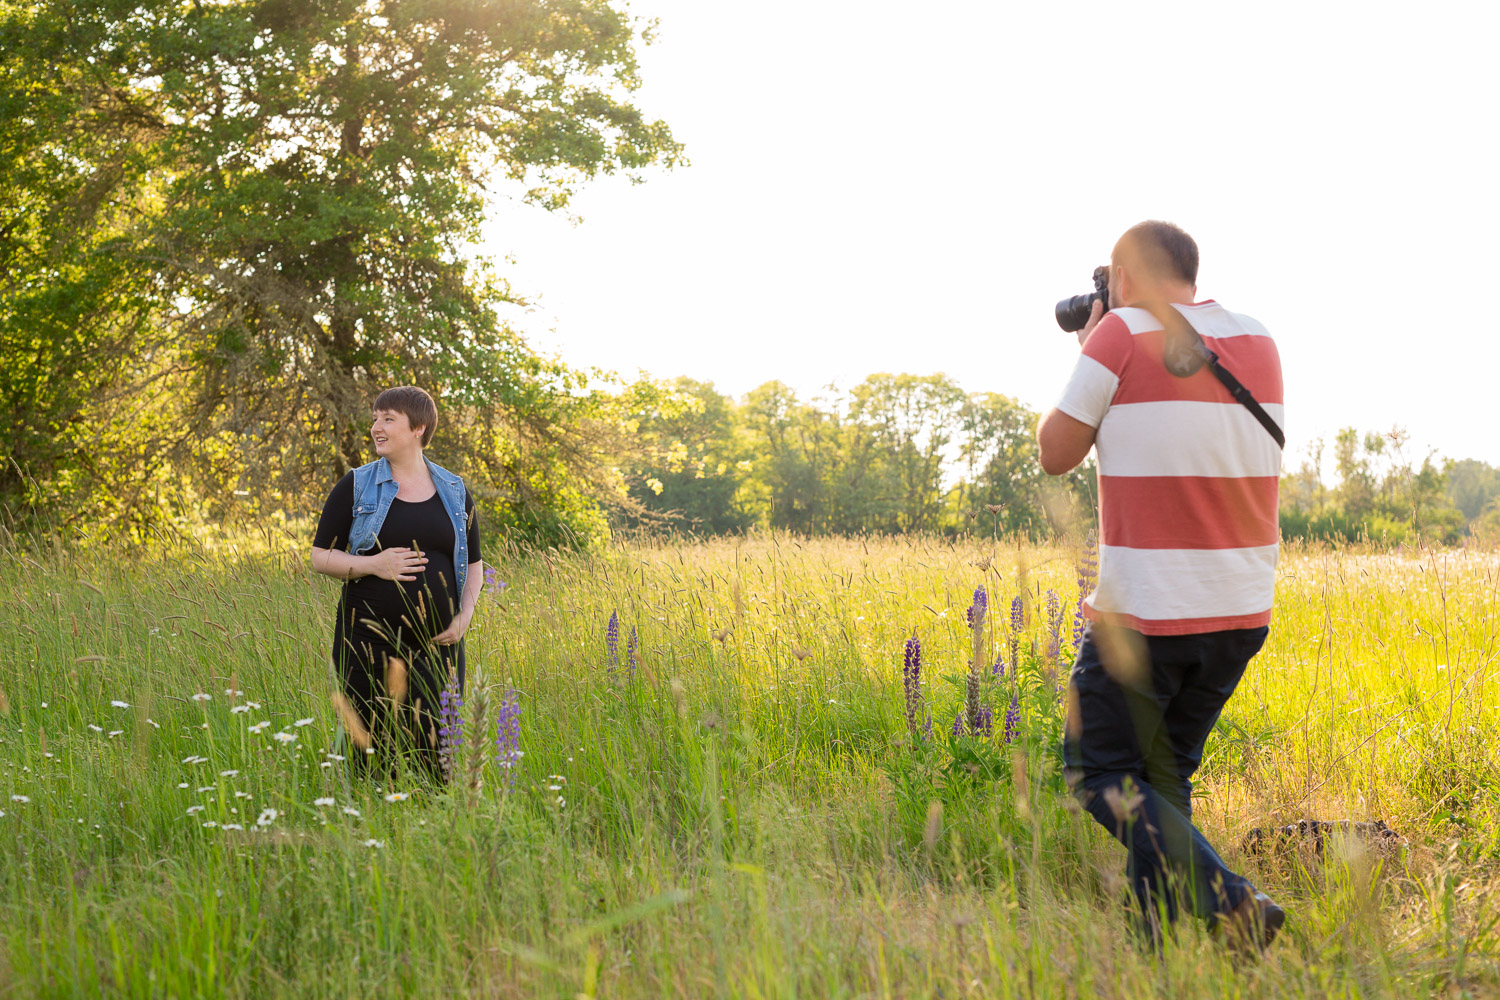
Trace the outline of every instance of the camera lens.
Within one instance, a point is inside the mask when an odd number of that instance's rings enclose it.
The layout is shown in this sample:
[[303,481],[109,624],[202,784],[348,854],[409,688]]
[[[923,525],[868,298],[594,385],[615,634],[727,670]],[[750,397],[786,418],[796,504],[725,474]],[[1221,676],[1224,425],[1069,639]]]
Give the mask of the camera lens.
[[1097,292],[1073,296],[1057,303],[1055,310],[1055,318],[1060,328],[1067,332],[1075,332],[1082,329],[1090,318],[1093,302],[1100,298]]

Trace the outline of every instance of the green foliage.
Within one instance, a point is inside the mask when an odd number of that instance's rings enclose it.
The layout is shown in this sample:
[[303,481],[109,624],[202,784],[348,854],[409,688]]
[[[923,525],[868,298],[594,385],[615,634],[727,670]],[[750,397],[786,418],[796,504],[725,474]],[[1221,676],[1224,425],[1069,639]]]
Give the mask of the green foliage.
[[1297,471],[1282,478],[1280,523],[1283,537],[1342,541],[1369,541],[1379,544],[1456,543],[1464,536],[1470,518],[1454,504],[1456,469],[1458,489],[1470,504],[1486,495],[1482,463],[1446,463],[1439,469],[1429,453],[1417,467],[1405,454],[1406,433],[1398,429],[1386,434],[1368,433],[1361,438],[1356,429],[1346,428],[1337,435],[1334,454],[1339,483],[1331,489],[1322,482],[1322,443],[1316,445],[1310,458]]
[[993,393],[966,395],[949,376],[877,373],[843,394],[833,391],[806,401],[780,381],[761,385],[735,403],[708,384],[680,378],[673,388],[692,404],[667,416],[647,409],[635,418],[644,453],[630,469],[631,495],[651,516],[671,516],[675,523],[698,533],[734,532],[755,524],[805,534],[931,532],[958,534],[975,529],[977,515],[989,505],[1000,509],[984,523],[992,531],[1038,538],[1079,533],[1094,517],[1092,463],[1059,480],[1045,475],[1038,464],[1035,434],[1037,415],[1012,398]]
[[471,425],[454,437],[487,449],[457,464],[490,475],[485,487],[510,525],[548,540],[563,532],[598,533],[598,506],[616,498],[621,483],[598,474],[605,453],[619,441],[614,412],[563,366],[541,359],[496,319],[496,306],[511,299],[503,282],[470,253],[489,199],[509,186],[547,208],[564,208],[575,186],[599,174],[680,162],[681,150],[663,123],[646,119],[631,103],[643,26],[607,0],[425,0],[410,2],[240,0],[215,4],[107,2],[83,5],[0,5],[0,272],[0,403],[27,428],[7,444],[0,493],[36,508],[83,504],[98,515],[142,509],[144,493],[165,486],[184,499],[212,498],[249,483],[285,498],[319,493],[344,469],[369,459],[363,428],[372,396],[392,384],[421,384],[444,401],[445,427]]

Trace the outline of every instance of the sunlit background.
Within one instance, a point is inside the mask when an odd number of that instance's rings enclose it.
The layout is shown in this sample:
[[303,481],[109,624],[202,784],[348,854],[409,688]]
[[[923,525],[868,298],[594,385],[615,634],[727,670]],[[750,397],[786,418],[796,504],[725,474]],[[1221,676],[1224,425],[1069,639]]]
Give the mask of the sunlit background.
[[536,345],[582,365],[708,380],[735,396],[772,378],[811,394],[831,383],[846,389],[871,372],[950,373],[969,391],[1001,391],[1041,410],[1055,401],[1077,347],[1052,321],[1055,300],[1090,289],[1090,274],[1125,227],[1147,217],[1176,221],[1196,237],[1202,252],[1199,294],[1261,319],[1279,340],[1287,382],[1289,468],[1341,427],[1409,430],[1408,452],[1500,462],[1500,443],[1483,413],[1500,376],[1489,302],[1499,268],[1493,126],[1500,73],[1489,47],[1500,26],[1495,6],[1475,4],[911,4],[773,0],[753,5],[683,0],[636,0],[633,13],[660,21],[657,43],[644,52],[641,106],[686,142],[693,165],[634,186],[612,177],[588,185],[572,206],[580,222],[509,202],[496,207],[483,253],[514,258],[503,270],[533,304],[515,319]]

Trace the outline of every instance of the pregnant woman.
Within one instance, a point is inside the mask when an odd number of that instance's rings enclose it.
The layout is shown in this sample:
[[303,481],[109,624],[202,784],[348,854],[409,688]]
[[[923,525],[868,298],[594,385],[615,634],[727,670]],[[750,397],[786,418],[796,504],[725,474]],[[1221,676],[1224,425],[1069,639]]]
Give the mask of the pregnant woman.
[[421,388],[405,386],[385,390],[375,399],[371,435],[378,459],[345,475],[331,491],[320,518],[311,551],[314,570],[344,581],[333,635],[333,660],[343,684],[335,703],[361,759],[376,748],[394,744],[439,778],[438,695],[451,682],[461,693],[464,675],[463,637],[474,611],[483,576],[479,531],[472,498],[459,477],[428,461],[424,454],[438,422],[434,399]]

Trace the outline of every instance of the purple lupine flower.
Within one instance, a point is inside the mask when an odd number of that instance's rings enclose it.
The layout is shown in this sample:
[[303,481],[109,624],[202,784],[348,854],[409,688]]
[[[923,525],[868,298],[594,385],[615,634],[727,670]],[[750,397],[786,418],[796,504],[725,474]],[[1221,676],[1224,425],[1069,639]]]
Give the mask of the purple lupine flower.
[[987,704],[979,707],[977,723],[975,729],[975,736],[991,737],[993,730],[993,711]]
[[513,787],[515,778],[514,769],[523,753],[519,748],[520,710],[518,693],[513,689],[508,689],[501,701],[497,715],[496,739],[495,743],[497,764],[505,775],[507,789]]
[[636,626],[632,626],[631,632],[627,644],[626,655],[627,679],[633,681],[639,661],[639,640]]
[[464,742],[463,731],[462,698],[456,686],[456,681],[452,681],[439,693],[439,758],[444,781],[451,781],[456,767],[457,755]]
[[1046,650],[1046,656],[1049,661],[1055,661],[1060,654],[1061,646],[1062,614],[1060,600],[1055,590],[1049,589],[1046,596],[1046,618],[1048,630],[1048,640]]
[[952,737],[962,737],[965,733],[965,724],[964,713],[961,709],[955,716],[950,730]]
[[508,586],[506,582],[499,579],[498,570],[486,564],[483,570],[484,590],[489,593],[496,594],[503,590]]
[[1022,597],[1018,594],[1011,602],[1009,643],[1010,663],[1012,670],[1018,670],[1020,663],[1019,655],[1020,649],[1020,638],[1024,625],[1024,606]]
[[1004,716],[1003,725],[1003,739],[1008,744],[1014,742],[1017,735],[1020,721],[1020,706],[1017,698],[1013,696]]
[[992,677],[1003,680],[1006,675],[1006,665],[1002,650],[997,650],[996,658],[991,670]]
[[[909,732],[915,741],[920,738],[918,720],[922,716],[921,671],[921,647],[920,640],[914,636],[906,641],[904,649],[903,680],[905,716]],[[930,730],[930,719],[928,725]]]
[[987,594],[984,586],[981,585],[975,589],[971,606],[967,609],[966,616],[970,629],[981,627],[987,608]]
[[619,662],[619,621],[617,612],[612,611],[606,629],[607,669],[612,676],[616,670]]

